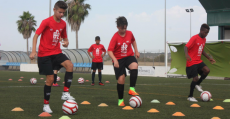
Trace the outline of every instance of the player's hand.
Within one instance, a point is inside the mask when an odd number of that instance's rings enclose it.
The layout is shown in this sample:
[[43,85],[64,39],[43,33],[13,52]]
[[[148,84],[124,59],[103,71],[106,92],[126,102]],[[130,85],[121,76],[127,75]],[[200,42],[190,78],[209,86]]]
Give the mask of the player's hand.
[[105,55],[100,56],[103,58]]
[[69,43],[68,41],[62,41],[62,46],[64,47],[68,47]]
[[30,56],[29,56],[32,61],[35,57],[36,55],[37,57],[37,53],[35,52],[31,52]]
[[135,57],[138,58],[140,57],[140,53],[139,52],[135,52]]
[[186,57],[187,62],[188,61],[192,61],[191,57],[188,55]]
[[210,58],[211,59],[207,59],[212,63],[210,64],[214,64],[216,61],[214,59]]
[[96,57],[92,56],[90,57],[93,59]]
[[119,65],[118,61],[114,61],[114,66],[115,68],[119,68]]

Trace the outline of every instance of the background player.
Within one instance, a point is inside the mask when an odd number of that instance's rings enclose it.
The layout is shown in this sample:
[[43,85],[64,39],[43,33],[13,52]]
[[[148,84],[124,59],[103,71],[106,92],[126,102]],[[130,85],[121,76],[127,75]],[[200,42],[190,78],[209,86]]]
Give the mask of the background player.
[[[188,100],[194,102],[198,102],[193,96],[194,88],[196,87],[197,90],[201,92],[203,92],[202,87],[201,89],[200,83],[206,78],[210,71],[210,70],[204,63],[201,59],[201,55],[203,54],[212,64],[215,63],[215,60],[211,58],[207,55],[203,49],[205,46],[206,38],[205,38],[208,34],[210,29],[208,25],[203,23],[200,29],[200,33],[196,35],[193,36],[185,46],[184,49],[187,62],[186,65],[186,71],[188,79],[193,78],[193,79],[190,86],[190,93],[188,97]],[[198,74],[200,74],[200,79],[198,79]]]
[[[92,58],[92,65],[91,69],[93,70],[92,75],[92,84],[90,85],[94,86],[94,81],[96,69],[98,69],[99,85],[105,85],[101,82],[102,78],[101,70],[103,70],[103,57],[105,56],[106,52],[106,50],[102,44],[100,44],[100,37],[98,36],[96,36],[95,40],[96,44],[90,45],[92,46],[88,49],[88,53],[91,58]],[[92,56],[90,52],[93,52],[93,54]],[[103,54],[101,53],[104,52]]]

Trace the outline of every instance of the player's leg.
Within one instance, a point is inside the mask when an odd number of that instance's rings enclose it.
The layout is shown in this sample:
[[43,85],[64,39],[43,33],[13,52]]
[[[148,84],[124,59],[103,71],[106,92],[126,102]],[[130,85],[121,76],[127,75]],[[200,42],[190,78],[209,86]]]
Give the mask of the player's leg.
[[210,71],[210,69],[202,62],[203,63],[199,64],[200,69],[199,67],[199,73],[201,77],[200,78],[197,83],[196,88],[198,91],[203,92],[202,87],[200,85],[202,81],[206,78]]
[[128,67],[128,68],[130,71],[130,89],[128,94],[131,95],[138,95],[140,94],[136,93],[135,88],[136,83],[138,74],[138,65],[137,61],[135,57],[131,56],[132,57],[128,57],[127,61],[126,59],[126,63]]
[[99,81],[99,85],[103,85],[101,86],[105,85],[102,83],[102,74],[101,70],[103,70],[103,63],[98,63],[98,75]]
[[189,92],[188,100],[194,102],[198,102],[193,96],[194,90],[198,80],[198,65],[194,65],[190,67],[186,67],[186,71],[188,79],[193,78],[193,79],[190,85],[190,94]]
[[94,86],[95,83],[94,82],[96,70],[96,63],[92,62],[91,70],[92,69],[93,70],[92,75],[92,81],[91,85]]
[[57,74],[58,70],[56,70],[58,69],[54,70],[54,82],[52,86],[57,87],[61,85],[57,84]]
[[45,112],[52,113],[52,110],[50,109],[49,102],[51,91],[51,87],[54,80],[53,70],[52,67],[52,63],[51,58],[47,56],[48,57],[38,57],[38,62],[39,74],[42,75],[46,75],[46,82],[44,88],[44,104],[43,111]]
[[70,97],[69,89],[71,85],[73,77],[73,65],[71,61],[70,60],[66,60],[60,64],[64,67],[65,67],[66,71],[64,79],[65,81],[64,89],[63,94],[61,98],[63,100],[70,100],[68,99],[72,100],[75,100],[75,97],[74,99],[71,95]]

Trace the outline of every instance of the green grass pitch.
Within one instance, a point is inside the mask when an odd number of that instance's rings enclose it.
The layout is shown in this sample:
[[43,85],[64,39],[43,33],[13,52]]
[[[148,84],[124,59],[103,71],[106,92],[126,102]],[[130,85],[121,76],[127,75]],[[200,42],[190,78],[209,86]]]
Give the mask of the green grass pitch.
[[[94,86],[90,86],[91,82],[86,82],[83,84],[78,84],[77,79],[82,76],[86,80],[91,80],[91,74],[74,74],[72,85],[70,89],[71,95],[75,97],[79,107],[78,112],[74,115],[68,115],[72,119],[141,119],[139,118],[148,119],[152,118],[159,119],[172,119],[176,118],[193,119],[210,119],[213,117],[219,117],[222,119],[230,118],[229,111],[230,113],[230,103],[224,103],[223,100],[230,98],[230,88],[229,81],[225,80],[204,80],[202,84],[204,90],[210,91],[213,97],[214,102],[202,102],[200,98],[199,99],[200,94],[196,89],[194,92],[194,96],[199,100],[198,104],[202,107],[198,108],[191,108],[192,102],[187,101],[187,96],[189,92],[191,80],[178,78],[141,77],[138,77],[136,89],[142,99],[143,103],[141,107],[133,110],[122,110],[122,107],[117,107],[117,96],[115,76],[103,75],[102,77],[104,82],[108,80],[111,83],[100,86],[96,82]],[[0,119],[39,119],[38,115],[42,113],[43,103],[43,88],[45,83],[45,79],[41,80],[40,78],[45,78],[45,76],[40,75],[37,73],[33,73],[13,71],[0,71]],[[64,115],[62,111],[62,105],[64,101],[61,100],[61,97],[63,89],[63,85],[64,73],[60,73],[57,75],[61,77],[60,87],[52,87],[52,89],[50,100],[50,106],[53,112],[49,118],[52,119],[57,119]],[[126,77],[124,100],[126,105],[129,105],[128,101],[131,96],[128,95],[129,83],[129,77]],[[176,112],[182,112],[186,117],[173,117],[172,114]],[[29,81],[34,76],[38,81],[36,85],[31,85]],[[10,111],[16,107],[20,107],[25,110],[22,112],[16,112]],[[148,113],[146,112],[152,108],[158,109],[159,113]],[[212,110],[216,106],[222,106],[225,110]],[[173,102],[177,105],[173,106],[164,105],[169,101]],[[160,100],[159,104],[149,103],[154,99]],[[101,103],[106,103],[109,107],[97,107]],[[91,105],[85,105],[79,104],[84,101],[89,101]],[[24,77],[22,82],[16,81],[22,76]],[[8,81],[9,77],[13,79],[13,81]],[[98,79],[96,74],[95,81],[97,82]]]

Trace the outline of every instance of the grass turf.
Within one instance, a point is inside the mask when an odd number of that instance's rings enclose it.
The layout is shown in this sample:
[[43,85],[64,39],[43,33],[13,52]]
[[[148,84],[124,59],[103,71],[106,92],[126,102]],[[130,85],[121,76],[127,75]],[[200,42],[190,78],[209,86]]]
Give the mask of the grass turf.
[[[70,89],[71,95],[75,97],[79,107],[78,113],[68,116],[73,119],[77,118],[98,119],[112,118],[115,119],[142,118],[149,119],[147,118],[167,119],[171,118],[202,119],[210,119],[213,117],[219,117],[224,119],[229,118],[230,103],[223,103],[224,99],[230,98],[229,91],[230,91],[228,81],[224,80],[206,80],[202,83],[203,89],[211,92],[213,97],[214,102],[202,102],[199,97],[200,93],[196,90],[194,92],[194,96],[199,100],[198,104],[202,107],[198,108],[191,108],[192,102],[187,101],[187,96],[189,92],[191,80],[178,78],[138,77],[136,89],[142,99],[143,103],[141,107],[130,111],[124,110],[120,107],[117,106],[117,96],[115,76],[103,75],[103,83],[107,80],[111,82],[100,87],[96,82],[94,86],[90,86],[91,82],[85,82],[85,84],[78,84],[77,79],[82,76],[86,80],[91,80],[91,74],[74,74],[74,78]],[[33,73],[13,71],[1,71],[0,74],[0,119],[37,119],[39,114],[42,113],[43,103],[43,90],[45,77],[37,73]],[[64,73],[60,73],[57,75],[61,77],[61,82],[58,82],[62,87],[52,87],[50,102],[51,109],[53,111],[51,119],[57,119],[64,115],[62,111],[62,105],[64,101],[60,99],[62,94]],[[129,105],[128,101],[131,96],[128,95],[129,83],[129,76],[126,80],[124,98],[126,105]],[[171,117],[174,112],[182,112],[186,117]],[[29,79],[33,77],[37,78],[38,81],[36,85],[30,85]],[[11,110],[16,107],[20,107],[25,110],[22,112],[12,112]],[[160,111],[159,113],[147,113],[152,107]],[[225,110],[213,110],[212,108],[218,105],[218,106],[222,106]],[[176,105],[174,106],[168,106],[164,104],[172,100]],[[149,102],[154,99],[158,99],[161,103],[155,104]],[[109,107],[97,107],[101,103],[106,103]],[[91,105],[85,105],[79,104],[84,101],[89,101]],[[22,82],[16,81],[22,76],[24,77]],[[8,81],[9,77],[13,79],[13,81]],[[96,77],[95,81],[98,81],[97,75]],[[43,81],[39,78],[44,78]]]

